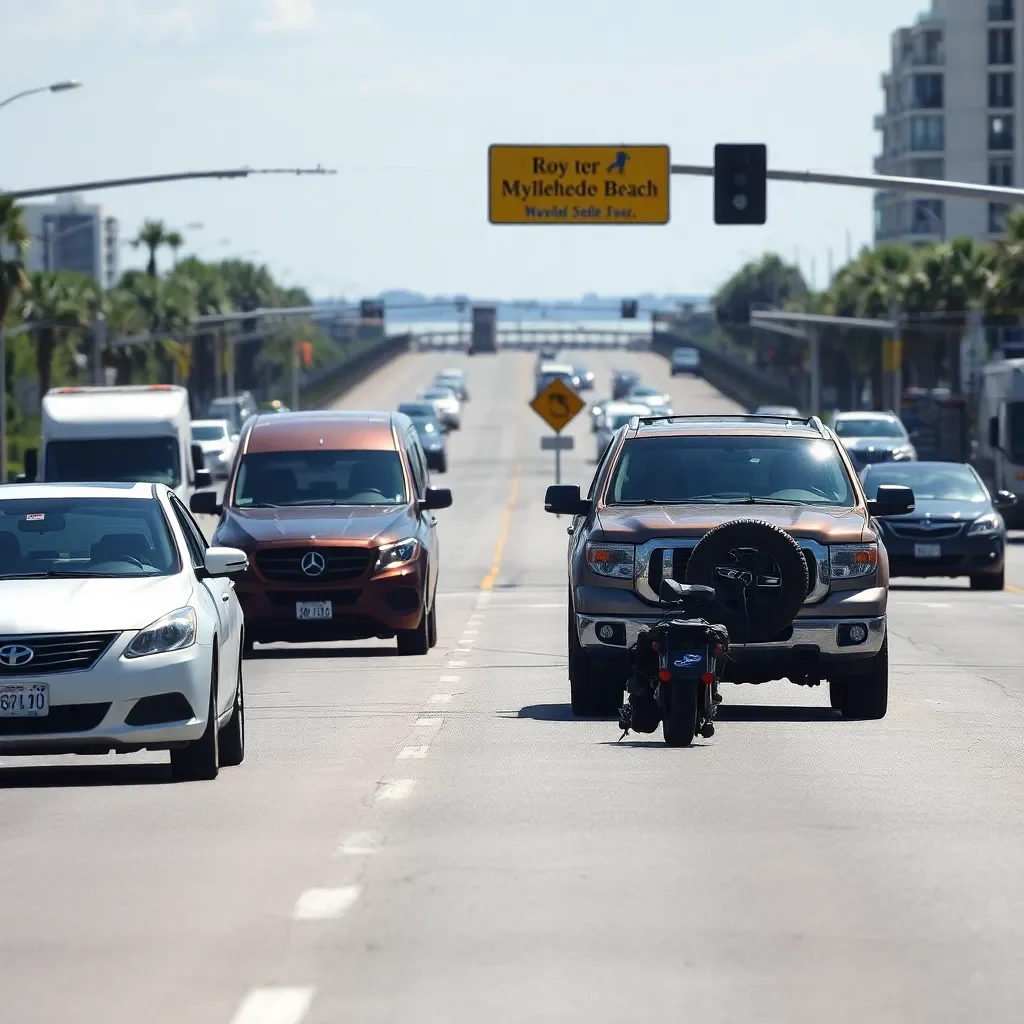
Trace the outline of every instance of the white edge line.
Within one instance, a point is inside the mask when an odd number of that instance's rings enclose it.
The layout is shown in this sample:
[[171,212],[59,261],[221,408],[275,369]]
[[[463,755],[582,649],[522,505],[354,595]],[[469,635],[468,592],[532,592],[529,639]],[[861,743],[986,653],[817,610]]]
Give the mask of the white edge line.
[[301,1024],[309,1010],[315,990],[310,987],[266,987],[253,989],[247,994],[233,1018],[231,1024]]

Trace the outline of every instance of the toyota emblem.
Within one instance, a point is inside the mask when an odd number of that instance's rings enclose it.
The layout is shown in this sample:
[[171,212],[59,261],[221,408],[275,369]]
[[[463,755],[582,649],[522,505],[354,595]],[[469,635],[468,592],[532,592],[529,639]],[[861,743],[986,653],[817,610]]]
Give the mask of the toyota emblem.
[[3,666],[15,668],[24,666],[33,660],[35,653],[32,648],[19,644],[8,644],[0,647],[0,662]]
[[[315,577],[321,575],[324,571],[326,567],[325,559],[318,551],[309,551],[303,557],[300,564],[302,571],[308,576]],[[0,651],[0,656],[2,656],[2,651]]]

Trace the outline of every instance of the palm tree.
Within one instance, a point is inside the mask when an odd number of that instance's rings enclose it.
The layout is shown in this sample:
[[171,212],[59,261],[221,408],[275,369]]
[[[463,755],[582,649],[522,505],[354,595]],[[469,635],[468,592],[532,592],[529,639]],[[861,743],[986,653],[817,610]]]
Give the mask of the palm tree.
[[164,239],[165,244],[172,250],[172,257],[175,267],[178,261],[178,252],[184,244],[183,236],[177,231],[172,231],[167,233]]
[[157,253],[161,246],[169,243],[169,235],[163,222],[159,220],[146,220],[132,244],[136,248],[142,246],[146,248],[149,254],[146,271],[149,277],[157,278]]
[[[28,290],[29,284],[25,271],[24,258],[31,243],[31,236],[25,223],[22,209],[10,197],[0,196],[0,328],[16,293]],[[11,258],[3,256],[3,247],[14,249]]]
[[88,330],[94,311],[99,307],[101,299],[95,282],[86,275],[68,271],[54,273],[35,271],[30,276],[30,289],[22,304],[20,312],[21,319],[34,327],[36,366],[40,395],[45,395],[51,386],[53,361],[59,342],[70,342]]

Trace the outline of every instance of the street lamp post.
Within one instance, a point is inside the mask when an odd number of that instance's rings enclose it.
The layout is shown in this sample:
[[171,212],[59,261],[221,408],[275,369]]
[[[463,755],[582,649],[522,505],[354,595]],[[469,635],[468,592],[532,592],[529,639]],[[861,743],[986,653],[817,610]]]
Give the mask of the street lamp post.
[[82,83],[73,79],[69,79],[52,83],[48,85],[33,88],[16,93],[12,95],[0,102],[0,109],[20,99],[33,95],[45,92],[50,92],[55,93],[73,90],[81,87]]

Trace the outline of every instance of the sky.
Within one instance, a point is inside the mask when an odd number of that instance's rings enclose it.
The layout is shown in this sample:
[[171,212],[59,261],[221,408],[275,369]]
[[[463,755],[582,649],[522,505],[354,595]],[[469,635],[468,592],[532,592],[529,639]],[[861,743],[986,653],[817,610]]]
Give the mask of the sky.
[[[131,237],[145,218],[158,218],[185,234],[186,250],[209,260],[235,255],[266,264],[284,283],[305,286],[316,296],[368,296],[392,288],[493,298],[713,292],[739,265],[765,251],[779,251],[823,287],[830,259],[837,266],[872,238],[870,190],[771,182],[765,227],[714,226],[710,179],[673,176],[671,222],[666,226],[492,226],[487,219],[487,150],[490,143],[668,143],[675,162],[710,164],[715,142],[765,142],[771,167],[871,174],[880,139],[871,122],[882,106],[880,75],[888,64],[890,33],[928,5],[920,0],[639,0],[388,0],[0,0],[4,58],[0,65],[0,97],[59,79],[78,78],[83,89],[33,96],[0,110],[0,188],[26,188],[117,176],[248,166],[333,168],[338,175],[176,183],[91,193]],[[142,264],[139,252],[125,246],[124,266]]]

